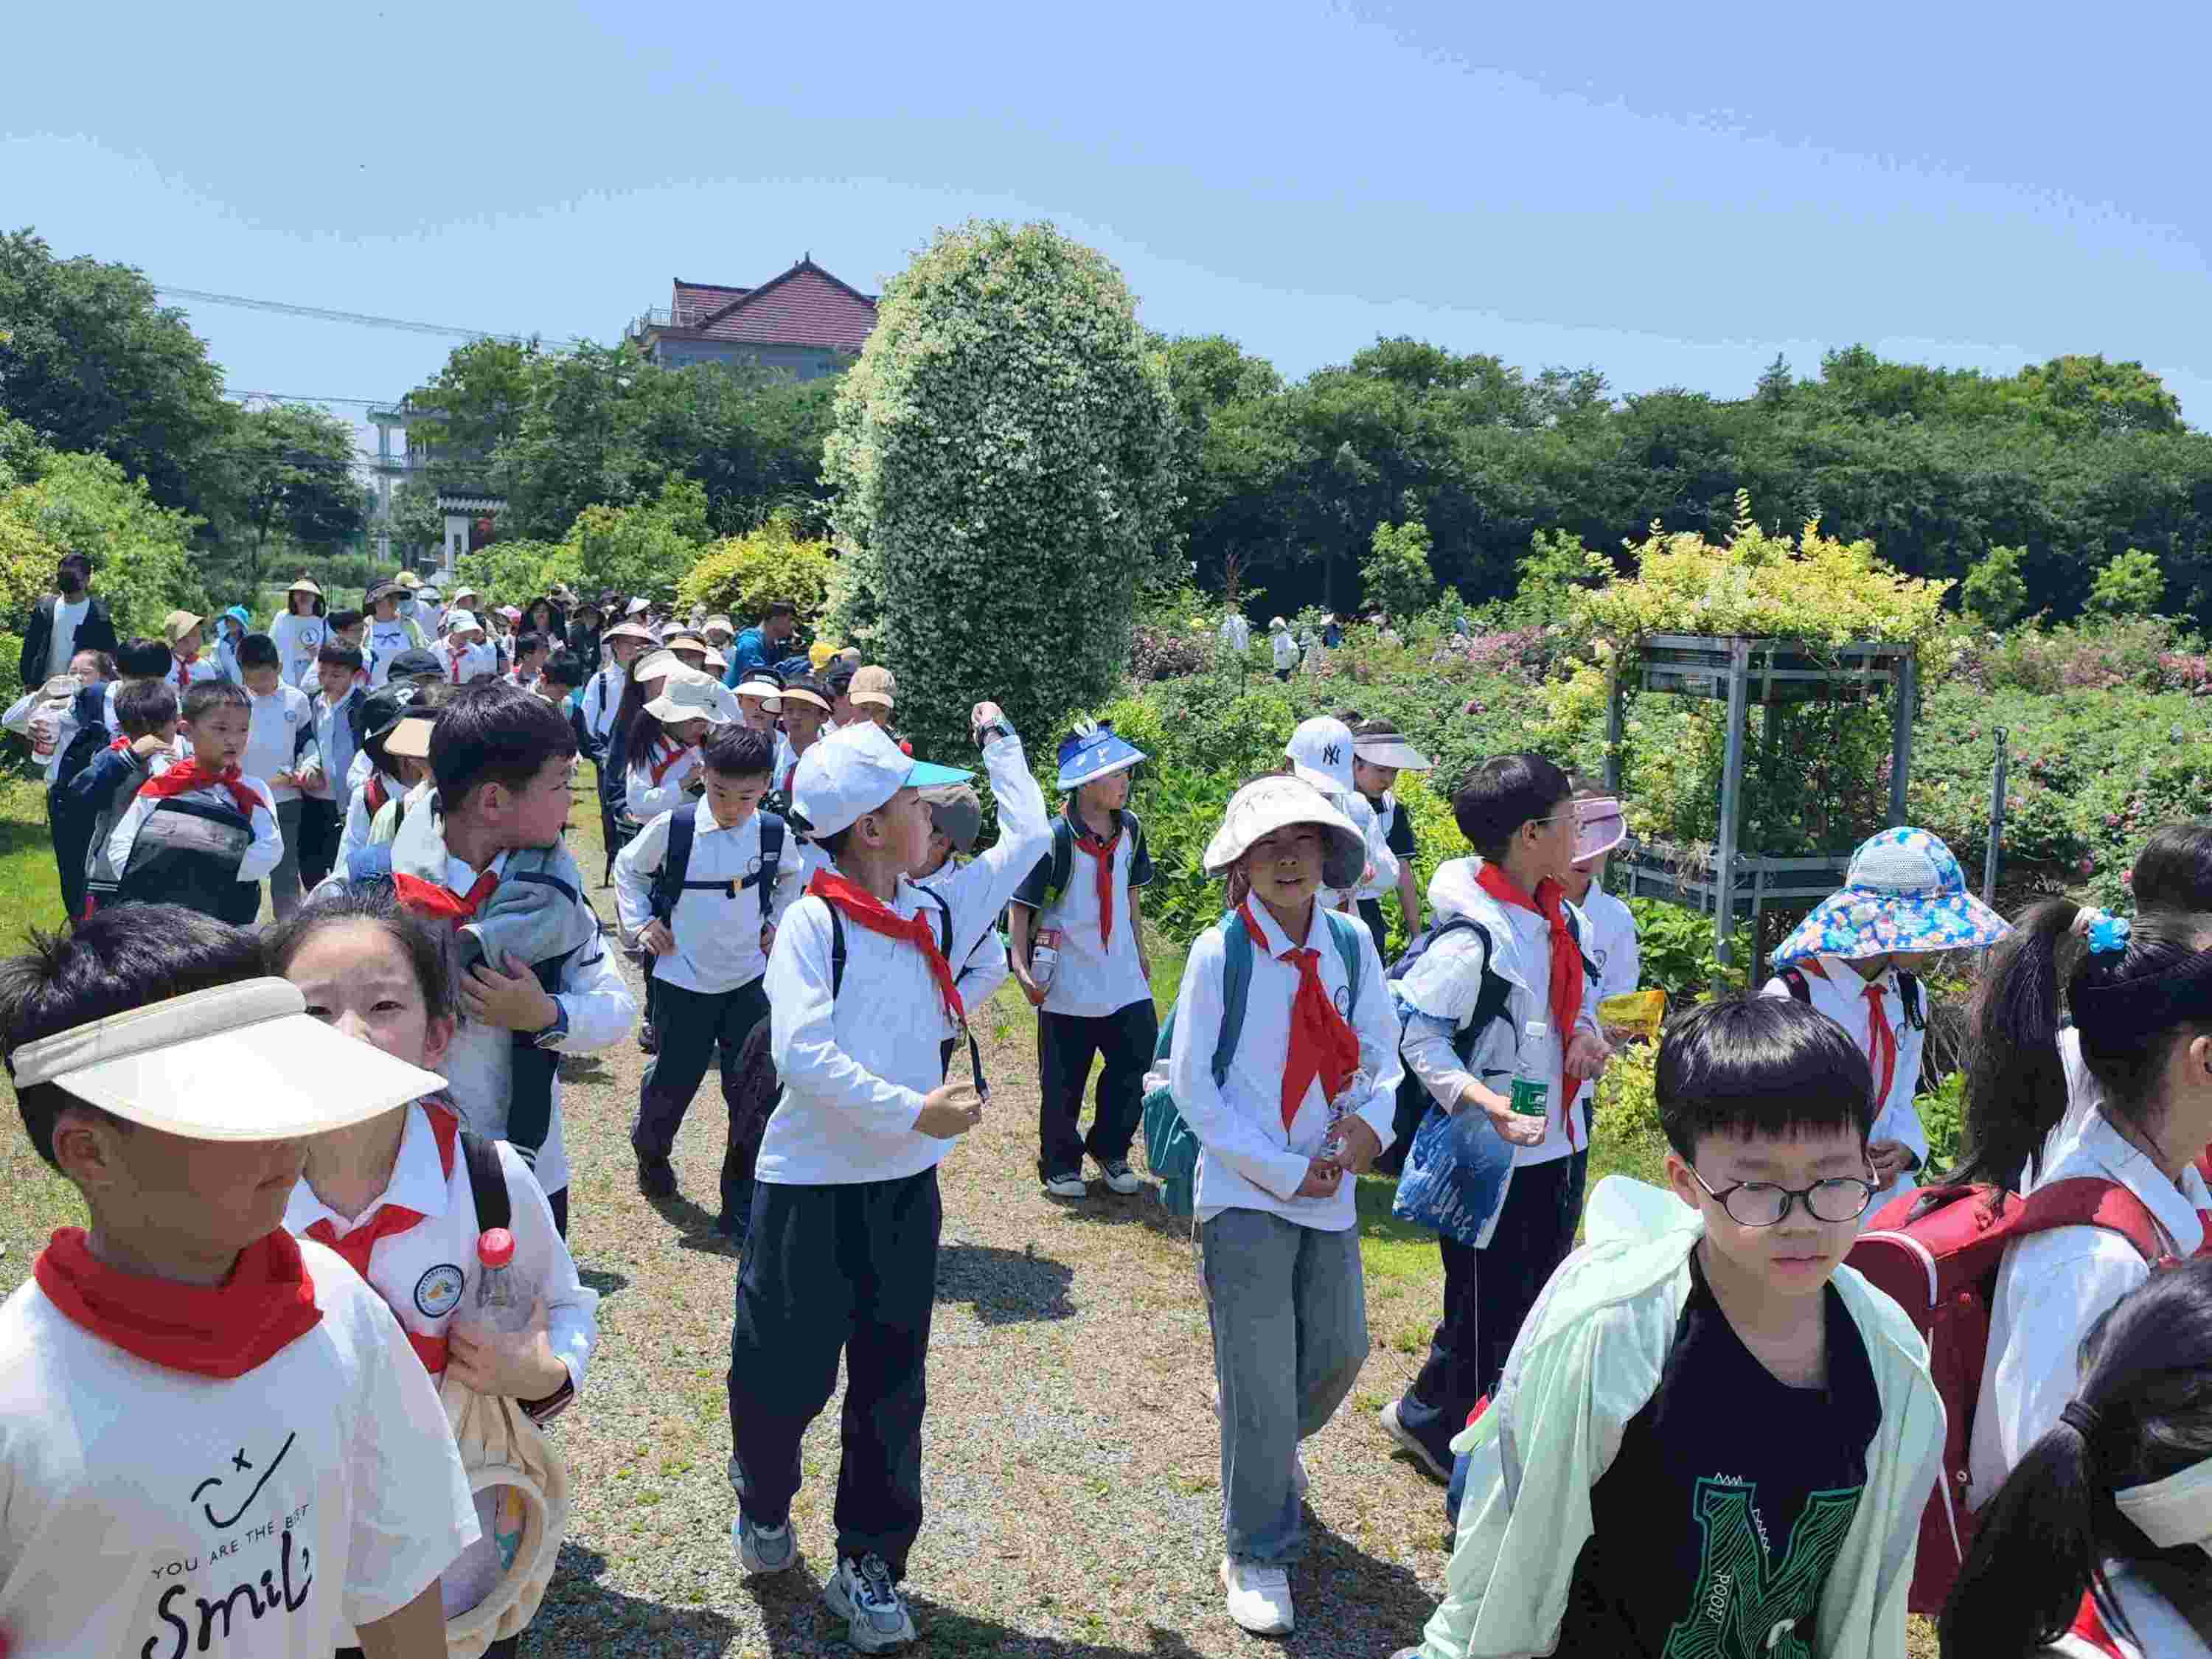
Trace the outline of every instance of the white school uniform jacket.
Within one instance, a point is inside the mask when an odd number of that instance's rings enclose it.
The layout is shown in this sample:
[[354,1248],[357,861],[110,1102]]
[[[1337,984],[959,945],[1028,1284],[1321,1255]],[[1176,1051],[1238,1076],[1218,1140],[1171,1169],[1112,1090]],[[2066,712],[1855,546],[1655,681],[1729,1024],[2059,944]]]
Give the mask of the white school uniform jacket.
[[619,664],[611,663],[592,674],[582,691],[580,706],[586,728],[602,746],[611,736],[625,682],[626,672]]
[[[1247,905],[1265,940],[1255,944],[1248,1004],[1240,1038],[1224,1082],[1217,1086],[1211,1067],[1224,1017],[1224,942],[1218,927],[1203,932],[1191,948],[1180,988],[1168,1075],[1176,1103],[1200,1144],[1194,1210],[1200,1222],[1231,1207],[1263,1211],[1321,1231],[1341,1231],[1356,1225],[1355,1182],[1344,1181],[1326,1198],[1293,1197],[1331,1127],[1326,1085],[1316,1077],[1286,1127],[1280,1097],[1289,1054],[1291,1009],[1299,981],[1297,968],[1279,959],[1292,945],[1265,906],[1255,901]],[[1352,924],[1362,960],[1358,1000],[1351,1001],[1344,962],[1317,902],[1301,946],[1317,951],[1320,980],[1358,1036],[1360,1065],[1375,1080],[1368,1100],[1356,1109],[1386,1150],[1392,1141],[1395,1091],[1402,1073],[1395,1012],[1372,938],[1363,925]]]
[[[955,963],[955,981],[964,1008],[971,1018],[1012,975],[1006,938],[995,927],[981,935],[964,961]],[[944,885],[966,865],[956,854],[936,871],[916,879],[916,885],[933,893],[940,893]],[[945,1036],[957,1036],[957,1028],[948,1010],[945,1013]]]
[[[2148,1278],[2151,1268],[2126,1240],[2106,1229],[2062,1227],[2024,1238],[2008,1249],[2000,1266],[1970,1449],[1971,1506],[1982,1507],[2026,1451],[2058,1421],[2061,1409],[2077,1390],[2080,1342],[2097,1317]],[[2195,1167],[2185,1169],[2177,1184],[2095,1112],[2063,1143],[2035,1181],[2036,1187],[2074,1176],[2099,1177],[2122,1184],[2143,1201],[2178,1256],[2193,1256],[2204,1246],[2212,1196]]]
[[686,882],[726,881],[732,888],[708,891],[689,887],[678,896],[669,925],[678,946],[672,954],[650,957],[650,977],[689,990],[713,995],[728,992],[762,976],[768,963],[760,939],[763,926],[778,923],[801,891],[802,874],[798,837],[787,828],[773,890],[765,896],[761,891],[763,826],[757,811],[731,830],[718,826],[708,799],[659,814],[630,841],[616,860],[613,878],[620,925],[626,941],[632,941],[652,919],[653,880],[664,866],[672,820],[685,811],[693,818],[694,836]]
[[17,1659],[175,1659],[210,1653],[228,1659],[289,1659],[332,1653],[350,1630],[405,1607],[479,1534],[467,1481],[439,1397],[388,1308],[336,1255],[310,1243],[300,1246],[322,1320],[249,1373],[228,1381],[169,1370],[134,1356],[73,1322],[30,1279],[0,1305],[0,1624]]
[[1323,790],[1325,796],[1360,832],[1365,846],[1365,866],[1359,880],[1348,889],[1322,889],[1317,897],[1324,908],[1344,908],[1362,888],[1371,886],[1382,893],[1396,889],[1400,863],[1385,842],[1386,827],[1363,795],[1356,790],[1346,792]]
[[[2212,1650],[2186,1618],[2154,1588],[2124,1564],[2112,1560],[2105,1563],[2107,1579],[2129,1628],[2138,1640],[2130,1640],[2096,1608],[2087,1608],[2087,1617],[2048,1648],[2039,1650],[2031,1659],[2212,1659]],[[2081,1627],[2085,1621],[2093,1628],[2085,1633]]]
[[311,615],[303,617],[286,614],[277,616],[268,630],[280,653],[280,672],[285,683],[306,690],[316,678],[318,653],[328,636],[327,618]]
[[1300,653],[1297,641],[1287,630],[1279,629],[1271,635],[1271,647],[1273,666],[1279,671],[1297,668]]
[[1042,1009],[1048,1013],[1088,1018],[1105,1017],[1152,996],[1140,959],[1139,930],[1130,914],[1130,890],[1150,883],[1153,872],[1139,822],[1133,814],[1124,814],[1119,839],[1112,853],[1111,898],[1114,924],[1110,941],[1104,940],[1097,890],[1098,860],[1079,842],[1072,842],[1066,886],[1048,907],[1041,909],[1049,866],[1042,860],[1016,893],[1014,902],[1030,910],[1034,931],[1055,927],[1060,933],[1059,964]]
[[[927,1093],[942,1083],[943,1000],[921,950],[843,921],[847,956],[842,991],[832,996],[830,910],[825,900],[810,895],[791,907],[779,929],[765,981],[772,1012],[771,1050],[783,1089],[758,1154],[757,1179],[775,1184],[834,1185],[903,1178],[934,1167],[955,1144],[917,1133],[913,1125]],[[953,964],[967,960],[1049,843],[1043,799],[1018,738],[1000,735],[982,751],[999,814],[1000,838],[991,848],[933,889],[951,908]],[[902,918],[927,914],[934,928],[935,903],[904,880],[891,907]]]
[[[1385,790],[1379,805],[1363,794],[1358,797],[1369,808],[1375,824],[1375,837],[1388,851],[1389,837],[1395,827],[1401,809],[1393,792]],[[1393,873],[1388,884],[1382,883],[1378,869],[1371,879],[1363,880],[1352,892],[1356,901],[1378,900],[1396,889],[1396,854],[1392,855]]]
[[449,641],[441,645],[438,653],[448,680],[452,684],[463,685],[496,677],[500,671],[497,649],[489,642],[459,647]]
[[[370,780],[378,775],[368,752],[364,750],[356,751],[346,774],[347,804],[338,852],[332,869],[342,874],[351,854],[370,845],[375,815],[370,805]],[[382,776],[380,793],[387,799],[398,798],[406,793],[405,785],[387,775]]]
[[[294,684],[281,682],[266,697],[249,693],[250,712],[247,743],[239,762],[241,770],[256,778],[270,779],[283,772],[296,772],[315,755],[315,726],[310,697]],[[270,784],[271,799],[280,805],[301,799],[301,792],[295,786]]]
[[347,814],[351,802],[354,762],[360,757],[353,738],[351,714],[362,694],[358,679],[336,703],[330,701],[319,690],[310,697],[310,713],[313,726],[313,758],[321,779],[319,786],[307,792],[313,798],[334,803],[342,821]]
[[204,650],[191,665],[184,665],[173,656],[164,674],[164,679],[177,694],[180,703],[186,691],[194,684],[229,678],[210,652]]
[[[258,778],[246,774],[240,781],[262,800],[251,817],[252,840],[241,860],[236,878],[242,883],[257,883],[265,878],[282,860],[283,845],[270,787]],[[139,793],[115,823],[106,847],[110,866],[119,872],[127,869],[131,850],[147,817],[163,803],[154,796]],[[219,784],[181,794],[173,799],[216,805],[235,811],[237,806],[228,790]],[[149,776],[160,776],[179,760],[177,757],[157,753],[149,762]]]
[[[1897,1063],[1887,1091],[1876,1103],[1871,1139],[1895,1141],[1909,1148],[1917,1164],[1926,1160],[1929,1143],[1916,1108],[1926,1030],[1906,1026],[1902,994],[1894,969],[1887,969],[1875,981],[1866,981],[1847,961],[1822,955],[1800,965],[1810,995],[1810,1006],[1834,1020],[1856,1040],[1872,1066],[1875,1089],[1881,1088],[1882,1069],[1873,1053],[1870,1008],[1866,994],[1869,988],[1880,990],[1883,1010],[1897,1044]],[[1917,1186],[1917,1171],[1907,1171],[1877,1194],[1869,1213]],[[1788,986],[1778,975],[1762,988],[1764,997],[1789,997]],[[1921,995],[1924,1018],[1925,986]]]
[[[1601,1000],[1635,991],[1640,981],[1640,945],[1633,914],[1621,899],[1593,884],[1578,906],[1590,927],[1584,953],[1598,970],[1598,999]],[[1903,1065],[1901,1038],[1899,1069]]]
[[627,772],[626,808],[629,815],[641,822],[692,802],[684,787],[702,762],[696,746],[672,749],[663,739],[632,758]]

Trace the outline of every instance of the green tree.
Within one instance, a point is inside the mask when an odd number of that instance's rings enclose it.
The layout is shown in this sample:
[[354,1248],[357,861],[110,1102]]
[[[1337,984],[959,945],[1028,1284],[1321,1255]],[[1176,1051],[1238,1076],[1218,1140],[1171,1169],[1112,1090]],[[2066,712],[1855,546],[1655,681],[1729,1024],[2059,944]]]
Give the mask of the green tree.
[[703,605],[709,611],[726,614],[744,626],[763,617],[770,600],[787,600],[794,605],[803,626],[811,629],[827,601],[836,556],[826,541],[805,538],[794,520],[779,516],[755,532],[723,540],[708,550],[678,584],[677,599],[680,611]]
[[579,514],[564,542],[574,552],[577,577],[589,592],[611,587],[625,594],[667,599],[703,551],[709,538],[704,490],[694,480],[669,479],[652,501],[624,507],[588,506]]
[[2030,593],[2021,571],[2026,553],[2021,548],[1999,545],[1991,547],[1966,575],[1960,590],[1963,608],[1991,630],[2008,627],[2025,611]]
[[84,258],[58,259],[44,240],[27,228],[0,238],[0,405],[54,449],[104,453],[145,484],[156,504],[209,516],[221,500],[221,453],[237,412],[223,400],[221,374],[177,309],[161,306],[153,286],[135,268]]
[[1373,532],[1370,553],[1361,571],[1362,592],[1366,602],[1395,618],[1414,617],[1433,600],[1437,588],[1429,562],[1431,540],[1426,526],[1415,518],[1399,525],[1378,524]]
[[1165,366],[1135,321],[1133,297],[1109,261],[1046,226],[974,222],[941,234],[888,287],[860,362],[841,380],[824,469],[836,493],[835,521],[846,543],[842,617],[875,619],[874,653],[900,676],[902,718],[922,751],[957,753],[972,700],[994,696],[1035,744],[1045,744],[1071,712],[1105,702],[1128,662],[1136,579],[1160,547],[1172,507],[1175,416]]
[[360,534],[366,522],[366,498],[353,471],[354,441],[351,427],[315,407],[280,404],[241,414],[225,448],[234,494],[233,512],[240,534],[232,539],[240,565],[234,574],[247,593],[258,592],[263,583],[272,536],[309,548],[325,549]]
[[2090,609],[2112,617],[2143,616],[2156,613],[2164,594],[2164,578],[2155,555],[2131,546],[2100,569],[2090,589],[2087,603]]

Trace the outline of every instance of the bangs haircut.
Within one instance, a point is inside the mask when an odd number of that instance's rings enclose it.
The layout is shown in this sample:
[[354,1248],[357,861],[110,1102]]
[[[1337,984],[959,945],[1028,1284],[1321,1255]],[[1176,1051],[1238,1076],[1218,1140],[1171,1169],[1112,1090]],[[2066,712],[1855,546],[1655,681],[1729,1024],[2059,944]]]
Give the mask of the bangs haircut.
[[2151,835],[2132,866],[2129,894],[2138,911],[2166,910],[2193,912],[2212,911],[2212,821],[2193,820],[2163,825]]
[[769,735],[744,726],[727,726],[714,729],[702,747],[702,760],[708,769],[722,777],[767,776],[773,769],[775,756],[774,739]]
[[1668,1021],[1656,1055],[1655,1086],[1660,1121],[1672,1149],[1686,1162],[1693,1161],[1700,1138],[1717,1132],[1755,1139],[1791,1139],[1808,1132],[1848,1131],[1863,1147],[1874,1122],[1871,1066],[1853,1038],[1832,1019],[1807,1006],[1778,997],[1723,1000],[1697,1006]]
[[169,672],[173,656],[165,641],[141,636],[128,641],[120,645],[116,653],[119,672],[123,677],[134,679],[162,678]]
[[282,657],[272,637],[264,633],[249,633],[241,639],[237,647],[237,659],[241,669],[276,668],[281,665]]
[[181,705],[181,718],[187,724],[197,722],[218,708],[228,707],[251,713],[251,696],[242,685],[228,680],[216,679],[195,683],[185,692]]
[[[0,961],[0,1051],[12,1075],[14,1054],[23,1045],[140,1007],[204,989],[263,976],[269,971],[264,946],[257,936],[179,905],[134,903],[96,912],[67,933],[31,933],[26,952]],[[64,1111],[76,1110],[129,1130],[129,1121],[76,1097],[57,1084],[41,1084],[15,1089],[20,1113],[33,1147],[47,1164],[58,1168],[52,1145],[56,1122]]]
[[288,919],[272,925],[263,937],[271,973],[284,975],[301,951],[319,931],[357,921],[377,926],[396,943],[410,963],[430,1018],[454,1018],[457,1012],[449,959],[435,928],[400,905],[392,885],[382,881],[341,885],[320,893]]
[[1514,834],[1526,823],[1547,818],[1573,796],[1573,785],[1568,775],[1549,759],[1530,751],[1495,757],[1480,763],[1457,786],[1451,802],[1455,821],[1468,844],[1488,860],[1501,860]]
[[450,813],[459,809],[473,789],[484,783],[497,783],[512,791],[525,788],[552,758],[571,759],[579,752],[576,739],[567,720],[555,706],[508,682],[493,679],[465,686],[443,703],[431,735],[428,761],[442,810]]
[[134,738],[152,734],[177,720],[180,714],[174,690],[165,681],[144,680],[125,684],[115,692],[116,719],[124,734]]
[[364,657],[359,649],[333,637],[319,647],[317,656],[319,665],[341,667],[350,672],[359,672],[364,665]]
[[362,625],[364,620],[363,611],[354,609],[342,609],[331,613],[328,619],[332,632],[342,632]]
[[572,689],[584,684],[586,676],[580,657],[573,651],[563,649],[551,653],[540,672],[542,678],[549,684]]
[[517,659],[530,656],[545,649],[547,641],[544,635],[535,632],[524,632],[515,636],[514,650]]

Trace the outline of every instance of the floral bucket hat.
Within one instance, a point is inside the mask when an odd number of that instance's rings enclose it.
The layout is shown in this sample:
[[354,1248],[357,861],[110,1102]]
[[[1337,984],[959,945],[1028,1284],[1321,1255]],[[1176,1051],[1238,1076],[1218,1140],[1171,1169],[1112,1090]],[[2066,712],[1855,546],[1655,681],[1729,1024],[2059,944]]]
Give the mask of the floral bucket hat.
[[1891,953],[1931,952],[1986,948],[2010,933],[2010,925],[1968,891],[1962,867],[1942,841],[1929,831],[1908,827],[1881,830],[1858,847],[1850,861],[1845,885],[1815,908],[1790,935],[1772,957],[1776,967],[1806,961],[1820,954],[1854,961]]

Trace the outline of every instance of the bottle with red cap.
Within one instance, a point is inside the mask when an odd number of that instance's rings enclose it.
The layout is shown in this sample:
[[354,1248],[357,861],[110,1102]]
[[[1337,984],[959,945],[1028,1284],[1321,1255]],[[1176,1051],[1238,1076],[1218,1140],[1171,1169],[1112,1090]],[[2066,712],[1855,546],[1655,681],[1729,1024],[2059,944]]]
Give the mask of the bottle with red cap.
[[514,1270],[514,1239],[506,1227],[483,1231],[477,1243],[480,1270],[474,1294],[455,1314],[454,1323],[464,1334],[472,1336],[522,1332],[531,1327],[535,1301]]

